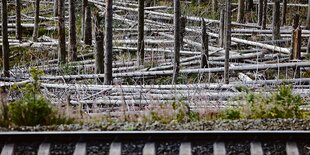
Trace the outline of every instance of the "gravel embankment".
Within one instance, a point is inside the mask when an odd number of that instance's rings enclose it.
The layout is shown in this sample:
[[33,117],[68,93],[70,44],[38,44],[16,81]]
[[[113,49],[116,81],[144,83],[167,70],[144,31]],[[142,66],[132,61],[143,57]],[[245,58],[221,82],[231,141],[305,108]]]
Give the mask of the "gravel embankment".
[[45,126],[24,127],[8,128],[10,129],[2,128],[0,130],[3,131],[128,131],[134,130],[138,131],[151,130],[204,130],[310,130],[310,119],[264,119],[260,120],[228,120],[206,121],[195,122],[183,123],[174,122],[167,124],[162,124],[158,122],[148,123],[145,124],[141,123],[133,123],[129,122],[123,123],[113,123],[103,122],[95,124],[86,124],[82,125],[78,124],[65,125]]

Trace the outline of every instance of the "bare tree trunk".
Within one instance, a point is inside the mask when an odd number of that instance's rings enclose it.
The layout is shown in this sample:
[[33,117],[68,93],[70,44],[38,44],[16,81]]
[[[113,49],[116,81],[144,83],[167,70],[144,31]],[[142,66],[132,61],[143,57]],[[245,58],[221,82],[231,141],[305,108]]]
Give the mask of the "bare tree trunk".
[[295,14],[293,17],[293,26],[292,24],[293,30],[297,29],[298,25],[299,27],[299,22],[300,18],[299,14]]
[[[300,26],[299,26],[294,30],[293,31],[293,35],[292,48],[291,59],[294,60],[300,60],[301,54],[301,43],[302,39],[301,36],[302,32]],[[296,67],[295,74],[295,78],[300,78],[300,67]]]
[[143,65],[144,63],[144,54],[145,56],[144,47],[144,0],[137,0],[139,1],[138,14],[138,42],[137,55],[138,65]]
[[88,0],[82,0],[82,21],[81,19],[82,23],[81,25],[82,25],[81,29],[82,29],[81,33],[82,31],[82,40],[84,40],[85,36],[84,35],[85,27],[84,23],[85,25],[85,17],[86,19],[85,15],[86,11],[86,7],[88,6]]
[[286,19],[287,7],[287,0],[283,0],[282,13],[282,25],[283,27],[286,23]]
[[59,3],[58,5],[58,0],[54,0],[54,4],[53,9],[54,17],[57,17],[58,15],[58,7]]
[[237,22],[242,23],[244,22],[244,7],[245,1],[243,0],[238,0],[238,9]]
[[76,61],[77,59],[77,55],[76,38],[76,23],[75,8],[75,4],[76,0],[69,0],[69,45],[68,49],[69,53],[69,61]]
[[183,39],[185,35],[186,30],[186,26],[187,20],[186,16],[181,16],[180,19],[180,48],[183,48],[183,43],[184,45]]
[[91,46],[92,44],[92,32],[91,17],[91,11],[90,6],[87,6],[86,8],[86,12],[85,16],[86,16],[85,20],[85,24],[84,28],[85,26],[84,35],[84,43],[87,45]]
[[212,11],[215,15],[218,9],[218,0],[212,0]]
[[8,25],[7,16],[8,18],[7,11],[7,0],[2,0],[2,50],[3,68],[3,73],[5,77],[9,77],[10,76],[9,71],[9,56],[10,52],[8,38]]
[[181,14],[180,9],[180,0],[174,0],[174,58],[173,75],[172,84],[176,84],[177,83],[177,79],[179,72],[180,68],[180,21],[179,23]]
[[307,53],[310,54],[310,38],[309,36],[308,43]]
[[38,37],[39,21],[40,5],[40,0],[36,0],[35,3],[35,13],[34,28],[32,38],[33,41],[36,42],[37,42]]
[[261,26],[262,26],[263,11],[263,0],[258,0],[258,25]]
[[267,19],[267,8],[268,10],[267,0],[263,0],[263,11],[262,22],[261,29],[266,29]]
[[59,20],[58,27],[58,63],[61,64],[65,64],[66,62],[66,50],[65,33],[65,25],[64,16],[65,18],[64,11],[65,1],[63,0],[59,0],[58,3],[58,13],[59,15],[58,20]]
[[224,31],[225,33],[224,26],[224,19],[225,17],[224,8],[222,8],[220,14],[220,21],[219,28],[220,26],[219,30],[220,28],[219,33],[219,39],[218,37],[219,41],[219,46],[222,47],[224,46]]
[[273,28],[273,33],[272,38],[273,40],[277,40],[281,38],[280,33],[280,0],[275,0],[273,6],[273,22],[272,20]]
[[105,50],[104,65],[105,63],[104,70],[105,75],[104,78],[104,84],[107,85],[111,85],[112,83],[113,78],[112,75],[112,57],[113,51],[112,53],[113,47],[112,39],[113,37],[112,29],[113,19],[113,11],[112,6],[113,4],[113,0],[106,0],[106,4],[105,23]]
[[[98,11],[95,15],[96,16],[95,21],[95,42],[96,40],[95,49],[95,73],[98,74],[103,74],[104,72],[104,38],[103,29],[100,24],[102,20],[101,16],[100,18]],[[97,80],[97,84],[102,84],[104,80],[104,78],[98,78]]]
[[225,20],[224,22],[225,32],[225,55],[224,78],[225,84],[229,84],[229,54],[231,43],[231,0],[226,0]]
[[22,39],[22,34],[21,19],[21,3],[20,1],[22,0],[16,0],[16,39],[21,41]]
[[310,0],[308,0],[308,8],[307,19],[306,24],[307,22],[306,26],[306,29],[309,30],[310,30]]
[[202,28],[201,43],[202,44],[201,51],[201,58],[200,67],[203,68],[207,68],[208,66],[209,51],[208,50],[208,34],[206,32],[206,25],[204,19],[202,19],[201,28]]

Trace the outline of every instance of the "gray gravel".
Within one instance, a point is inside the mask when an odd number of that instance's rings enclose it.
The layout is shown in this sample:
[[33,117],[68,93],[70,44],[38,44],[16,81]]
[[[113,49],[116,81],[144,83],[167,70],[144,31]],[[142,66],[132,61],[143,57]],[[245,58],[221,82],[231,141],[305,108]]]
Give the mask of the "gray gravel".
[[51,151],[50,151],[51,153],[49,154],[54,155],[73,155],[75,147],[75,143],[55,143],[51,145]]
[[122,155],[142,155],[144,144],[147,142],[143,141],[145,142],[139,141],[141,142],[127,143],[123,143],[122,146]]
[[82,125],[78,124],[51,126],[20,127],[12,128],[8,129],[2,128],[1,131],[82,131],[121,131],[136,130],[140,131],[149,130],[194,130],[255,130],[310,130],[310,119],[263,119],[261,120],[222,120],[206,121],[183,123],[179,123],[173,122],[168,124],[164,124],[157,122],[148,123],[144,124],[143,123],[127,122],[119,122],[115,123],[103,122],[95,124],[86,124]]
[[298,146],[299,151],[301,155],[310,155],[310,142],[301,142],[297,144]]
[[213,155],[213,142],[205,143],[199,142],[195,142],[193,143],[192,144],[192,155]]
[[179,150],[180,144],[179,142],[160,142],[162,143],[157,143],[156,145],[157,149],[156,151],[156,155],[177,155],[179,154]]
[[37,153],[38,147],[39,149],[39,144],[37,143],[27,144],[29,143],[20,143],[15,146],[14,155],[36,155]]
[[244,142],[230,142],[226,143],[225,148],[226,146],[227,155],[249,155],[250,153],[250,142],[246,141]]
[[87,143],[87,155],[108,155],[109,153],[110,143],[96,142],[90,142],[92,143]]
[[274,142],[266,142],[262,143],[262,147],[263,149],[264,155],[286,155],[286,143],[284,142],[272,141]]

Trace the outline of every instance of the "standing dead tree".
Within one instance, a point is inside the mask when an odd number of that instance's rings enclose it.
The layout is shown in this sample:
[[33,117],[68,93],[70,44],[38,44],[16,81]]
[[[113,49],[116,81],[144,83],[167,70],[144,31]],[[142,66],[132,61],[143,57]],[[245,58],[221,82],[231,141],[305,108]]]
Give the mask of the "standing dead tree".
[[8,38],[8,23],[7,4],[7,0],[2,0],[2,50],[3,68],[3,73],[5,77],[9,77],[10,76],[9,71],[9,54],[10,52]]
[[225,33],[224,28],[224,19],[225,17],[224,8],[221,8],[220,16],[219,31],[219,36],[218,41],[220,42],[218,42],[220,47],[223,47],[224,43],[224,31]]
[[[102,16],[101,18],[98,12],[95,12],[95,20],[94,18],[95,24],[95,73],[98,74],[103,74],[104,72],[104,36],[103,29],[101,25],[101,21],[103,20]],[[104,80],[103,78],[98,78],[97,80],[97,84],[102,84]]]
[[34,28],[32,38],[33,41],[36,42],[37,42],[38,37],[39,21],[40,5],[40,0],[36,0],[35,3],[35,13]]
[[277,40],[281,38],[280,33],[280,0],[274,0],[273,9],[273,19],[272,17],[273,21],[272,19],[273,29],[272,38],[273,40]]
[[238,0],[238,9],[237,22],[242,23],[244,22],[244,7],[245,1],[243,0]]
[[65,4],[65,1],[61,0],[58,0],[58,16],[59,14],[58,21],[58,62],[61,64],[65,64],[66,62],[66,49],[65,32],[65,12],[64,8]]
[[82,40],[84,40],[85,35],[84,37],[85,25],[84,27],[85,21],[85,17],[86,19],[85,15],[88,4],[88,0],[82,0],[82,21],[81,19],[82,25],[81,23],[82,27],[81,26],[82,32],[81,30],[82,34]]
[[310,30],[310,0],[308,0],[308,11],[307,16],[306,29],[309,30]]
[[53,13],[55,18],[56,17],[58,16],[58,0],[54,0]]
[[229,84],[229,54],[231,43],[231,0],[226,0],[225,17],[224,23],[225,31],[225,41],[224,45],[225,51],[225,58],[224,75],[224,80],[225,84]]
[[262,26],[262,22],[263,12],[263,0],[258,0],[258,25],[261,26]]
[[177,83],[177,79],[180,68],[180,34],[180,18],[181,14],[180,9],[180,0],[174,0],[174,60],[173,71],[173,75],[172,84],[176,84]]
[[106,4],[105,21],[105,40],[104,38],[105,43],[104,60],[104,84],[107,85],[111,85],[112,83],[113,78],[112,75],[112,66],[113,42],[112,43],[113,35],[112,31],[113,17],[113,11],[112,7],[113,3],[113,0],[106,0]]
[[86,29],[82,32],[84,32],[84,43],[87,45],[91,46],[92,44],[92,28],[91,19],[92,21],[91,16],[91,10],[90,6],[87,6],[86,8],[85,19],[85,23],[84,28]]
[[22,34],[21,19],[21,0],[16,0],[16,11],[15,9],[16,13],[16,39],[21,41],[22,39]]
[[76,23],[75,8],[75,4],[76,0],[69,0],[69,43],[68,50],[69,55],[68,57],[69,61],[76,61],[77,59],[77,55],[76,38]]
[[263,11],[262,16],[262,20],[261,29],[266,29],[267,19],[267,13],[268,15],[267,11],[268,7],[267,9],[268,5],[267,4],[268,1],[267,0],[263,0],[263,10],[262,8]]
[[183,48],[184,41],[183,40],[185,35],[186,29],[186,24],[187,20],[186,16],[181,16],[180,19],[180,47]]
[[201,46],[202,44],[201,51],[201,58],[200,67],[203,68],[207,68],[208,66],[209,53],[208,46],[208,34],[206,32],[206,24],[204,20],[205,19],[202,19],[201,26],[202,31],[201,40]]
[[[301,57],[301,43],[302,39],[301,37],[302,31],[299,25],[299,16],[300,15],[296,14],[293,19],[293,29],[292,36],[291,55],[290,57],[292,61],[299,61]],[[296,67],[295,76],[296,78],[300,78],[300,67]]]
[[282,11],[282,21],[281,19],[282,23],[282,27],[283,26],[286,24],[286,20],[287,6],[287,0],[283,0]]
[[145,56],[144,47],[144,0],[137,0],[139,1],[138,4],[138,40],[137,53],[137,57],[138,65],[143,65],[144,63],[144,54]]

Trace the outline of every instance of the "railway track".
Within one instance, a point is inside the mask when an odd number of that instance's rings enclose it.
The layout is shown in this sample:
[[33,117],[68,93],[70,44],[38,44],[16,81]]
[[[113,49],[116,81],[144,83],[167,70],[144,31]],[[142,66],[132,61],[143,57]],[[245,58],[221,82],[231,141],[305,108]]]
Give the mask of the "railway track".
[[257,155],[274,154],[301,155],[310,153],[310,131],[145,131],[101,132],[90,132],[87,131],[83,132],[0,132],[0,147],[2,148],[1,155],[27,154],[50,155],[70,154],[75,155],[101,155],[105,154],[110,155],[153,155],[157,154],[162,155],[184,155],[207,154],[221,155],[230,154],[246,154]]

